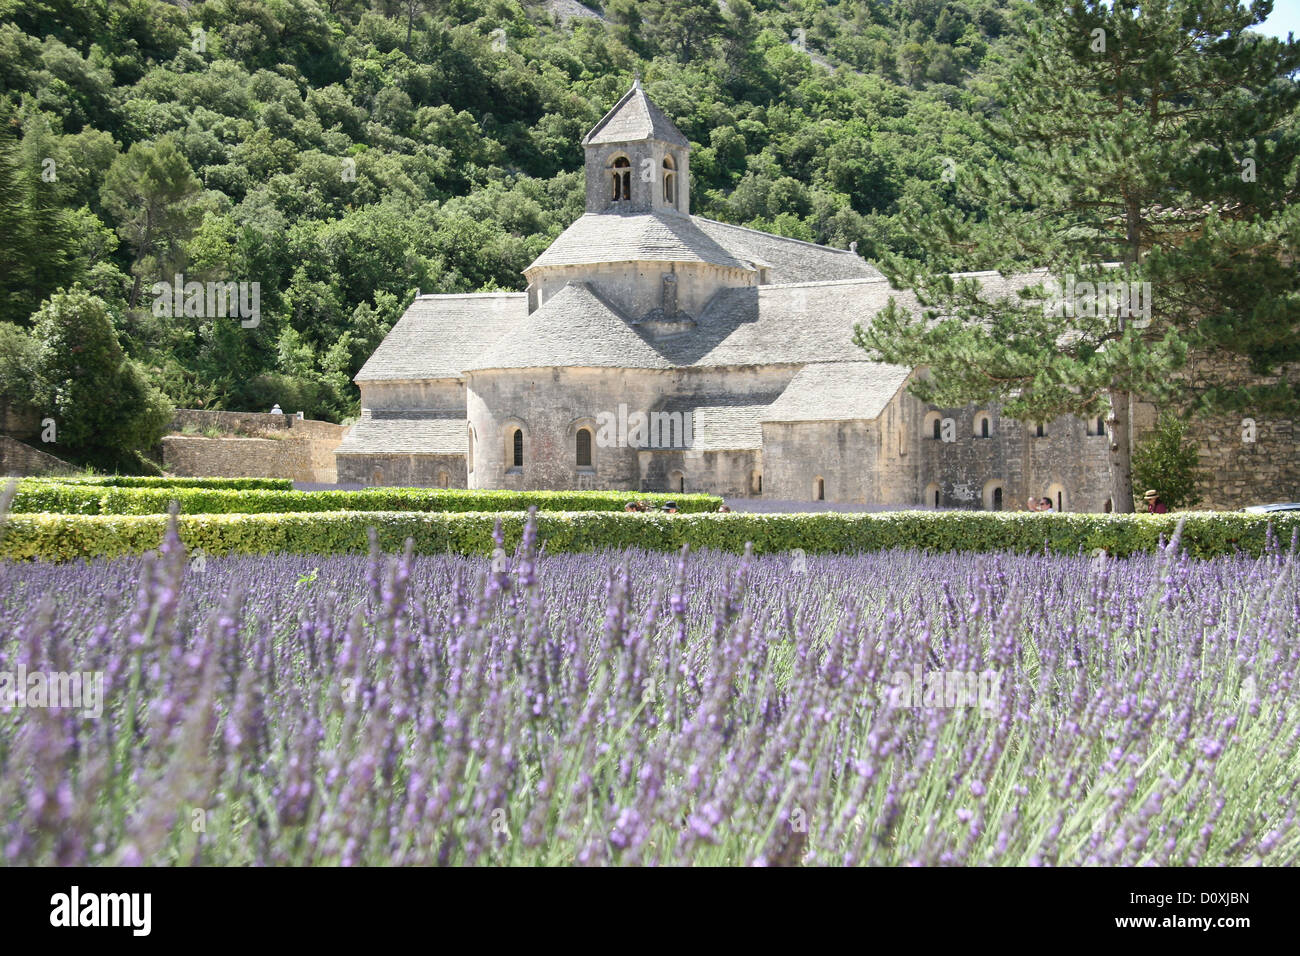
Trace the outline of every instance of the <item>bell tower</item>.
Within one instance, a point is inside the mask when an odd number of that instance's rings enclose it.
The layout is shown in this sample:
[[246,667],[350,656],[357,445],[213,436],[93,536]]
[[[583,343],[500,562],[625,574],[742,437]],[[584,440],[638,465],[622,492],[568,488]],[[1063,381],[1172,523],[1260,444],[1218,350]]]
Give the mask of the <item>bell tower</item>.
[[625,214],[678,213],[689,216],[689,142],[648,97],[637,78],[629,90],[584,139],[586,178],[586,213]]

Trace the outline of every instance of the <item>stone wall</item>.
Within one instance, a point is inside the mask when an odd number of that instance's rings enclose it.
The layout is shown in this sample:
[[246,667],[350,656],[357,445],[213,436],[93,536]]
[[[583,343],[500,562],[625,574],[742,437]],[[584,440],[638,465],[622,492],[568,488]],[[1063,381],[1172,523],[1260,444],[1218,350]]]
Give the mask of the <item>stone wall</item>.
[[[758,448],[734,452],[601,446],[598,420],[603,412],[617,417],[620,404],[630,413],[714,404],[720,394],[742,404],[751,395],[769,401],[791,380],[793,369],[768,368],[759,370],[728,370],[550,369],[472,372],[467,392],[468,419],[472,430],[472,450],[468,482],[470,488],[551,489],[591,488],[598,490],[680,491],[683,476],[687,492],[733,489],[739,494],[749,487],[751,473],[761,465]],[[591,468],[579,468],[576,456],[577,431],[584,427],[593,431]],[[511,441],[516,427],[524,433],[523,467],[514,468]]]
[[0,397],[0,435],[6,435],[22,441],[39,440],[41,429],[41,415],[37,410],[24,409]]
[[[878,505],[933,506],[935,490],[944,508],[988,508],[998,487],[1003,509],[1023,509],[1027,498],[1047,496],[1066,511],[1103,512],[1110,506],[1108,437],[1093,423],[1067,417],[1048,423],[1040,437],[1035,426],[1004,417],[999,406],[933,409],[900,392],[875,422],[765,424],[763,449],[724,452],[604,447],[593,441],[593,467],[579,468],[574,450],[578,428],[597,429],[597,416],[625,404],[630,411],[651,411],[693,403],[707,406],[722,394],[737,402],[768,401],[788,383],[795,368],[769,367],[761,369],[551,369],[472,372],[467,386],[454,381],[364,385],[367,401],[376,407],[455,409],[463,394],[475,446],[472,457],[429,455],[342,456],[338,479],[366,484],[439,486],[444,472],[451,487],[535,489],[579,488],[668,491],[707,491],[737,497],[758,495],[758,475],[763,478],[761,497],[778,500],[815,500],[818,476],[824,480],[826,500]],[[1300,499],[1300,438],[1291,422],[1255,417],[1255,442],[1244,442],[1241,416],[1193,420],[1191,435],[1200,448],[1205,478],[1203,507],[1233,509],[1257,502]],[[1138,401],[1133,408],[1134,431],[1140,441],[1154,426],[1157,408]],[[509,436],[514,427],[524,431],[524,466],[514,469]],[[953,442],[933,439],[933,418],[954,420]],[[977,424],[980,414],[989,417],[989,438],[984,438]],[[274,423],[294,429],[307,425],[287,416]],[[1203,361],[1199,368],[1223,374],[1223,365]],[[250,428],[281,416],[256,415]]]
[[311,420],[298,420],[297,415],[178,409],[170,425],[174,433],[187,429],[203,432],[218,429],[223,437],[177,434],[166,435],[161,441],[164,470],[174,475],[186,477],[260,477],[283,478],[301,482],[333,484],[338,479],[334,452],[347,430],[346,426]]
[[51,474],[73,474],[77,469],[60,459],[7,436],[0,436],[0,475],[9,476],[35,476]]
[[828,421],[823,422],[767,423],[763,425],[763,497],[778,500],[810,501],[819,500],[818,478],[822,483],[823,500],[854,503],[873,503],[879,501],[879,491],[876,480],[879,449],[879,427],[874,421]]
[[183,432],[187,429],[200,432],[218,429],[223,435],[252,437],[260,437],[267,434],[292,433],[293,439],[341,440],[347,426],[307,419],[300,420],[292,413],[281,414],[187,409],[177,409],[169,426],[172,432]]
[[[1067,416],[1046,423],[1043,436],[1037,436],[1037,426],[1003,416],[999,406],[934,409],[923,406],[909,395],[902,398],[914,406],[908,418],[922,427],[909,429],[915,435],[918,496],[912,501],[932,506],[935,485],[940,492],[940,507],[991,508],[994,489],[1001,488],[1003,510],[1024,510],[1028,497],[1051,497],[1054,506],[1069,512],[1104,512],[1109,498],[1108,436],[1081,420]],[[954,442],[933,439],[934,416],[954,420]],[[989,438],[983,437],[982,416],[989,420]]]
[[400,380],[359,383],[362,408],[373,410],[416,410],[454,413],[458,417],[464,415],[466,402],[464,381],[457,379],[431,379],[427,380]]
[[[1268,418],[1247,409],[1240,414],[1207,416],[1189,414],[1190,401],[1170,407],[1188,421],[1187,438],[1196,445],[1200,455],[1201,480],[1197,486],[1202,498],[1197,509],[1234,510],[1253,504],[1300,500],[1300,432],[1292,420]],[[1213,381],[1233,381],[1245,384],[1274,384],[1284,379],[1293,382],[1300,380],[1300,366],[1285,366],[1278,375],[1262,377],[1251,374],[1242,359],[1226,354],[1193,353],[1180,375],[1194,400]],[[1135,441],[1141,442],[1153,433],[1160,409],[1154,403],[1135,403],[1134,416]]]
[[564,266],[544,266],[532,270],[527,274],[540,306],[572,281],[592,282],[599,292],[627,315],[638,318],[663,306],[663,276],[670,273],[676,277],[676,303],[679,310],[697,319],[714,295],[722,289],[755,285],[756,272],[702,264],[655,262],[630,262]]
[[352,483],[374,486],[466,488],[466,464],[464,455],[379,454],[335,455],[337,463],[337,482],[346,484]]
[[277,439],[233,437],[211,438],[183,435],[169,435],[162,439],[164,470],[173,475],[185,477],[257,477],[286,478],[294,481],[331,484],[336,482],[335,448],[340,441],[336,439]]
[[[605,143],[585,147],[585,212],[604,212],[612,207],[613,185],[610,170],[615,160],[622,156],[630,161],[631,200],[618,205],[628,212],[640,214],[672,210],[685,214],[690,213],[690,150],[655,140],[620,143]],[[674,201],[670,207],[663,198],[662,182],[658,173],[666,156],[671,156],[676,170],[676,185]],[[650,159],[650,169],[656,173],[647,179],[642,174],[642,159]]]

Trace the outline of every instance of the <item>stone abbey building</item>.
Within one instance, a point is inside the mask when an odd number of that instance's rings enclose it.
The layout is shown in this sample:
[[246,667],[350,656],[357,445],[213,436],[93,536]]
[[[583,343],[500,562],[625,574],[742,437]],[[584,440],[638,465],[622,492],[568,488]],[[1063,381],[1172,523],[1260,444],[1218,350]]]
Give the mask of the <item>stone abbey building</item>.
[[[1101,422],[1064,418],[1041,427],[1003,418],[997,407],[940,409],[923,406],[905,388],[914,370],[869,362],[852,341],[854,323],[866,322],[894,296],[911,309],[917,304],[853,251],[837,250],[690,215],[689,142],[651,101],[637,82],[585,138],[585,213],[525,270],[527,292],[418,296],[356,377],[361,392],[362,416],[335,451],[339,482],[500,489],[607,489],[712,493],[783,500],[998,509],[1022,507],[1028,495],[1045,496],[1066,511],[1108,511],[1107,439]],[[992,273],[981,276],[992,295],[1012,282]],[[1154,409],[1138,408],[1134,426],[1150,426]]]

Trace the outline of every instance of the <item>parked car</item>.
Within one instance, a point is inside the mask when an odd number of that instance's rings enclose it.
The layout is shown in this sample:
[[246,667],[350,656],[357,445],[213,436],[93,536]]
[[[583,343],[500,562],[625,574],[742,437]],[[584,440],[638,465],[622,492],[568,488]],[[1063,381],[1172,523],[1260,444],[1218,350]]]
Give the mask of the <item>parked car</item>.
[[1245,512],[1256,513],[1266,513],[1282,511],[1300,511],[1300,502],[1288,502],[1284,503],[1277,503],[1248,506],[1240,510]]

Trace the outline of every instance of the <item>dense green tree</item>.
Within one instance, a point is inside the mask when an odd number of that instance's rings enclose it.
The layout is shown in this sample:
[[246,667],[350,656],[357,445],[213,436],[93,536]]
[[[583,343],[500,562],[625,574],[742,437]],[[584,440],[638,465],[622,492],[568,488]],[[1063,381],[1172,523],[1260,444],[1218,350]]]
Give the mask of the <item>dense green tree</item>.
[[[946,406],[1001,400],[1009,416],[1041,422],[1065,413],[1088,417],[1109,408],[1111,482],[1117,511],[1132,508],[1130,405],[1134,395],[1169,398],[1189,346],[1207,343],[1238,350],[1262,367],[1300,355],[1300,304],[1294,267],[1296,217],[1285,208],[1294,197],[1297,153],[1293,129],[1287,132],[1300,92],[1292,77],[1300,63],[1300,43],[1284,44],[1247,31],[1268,13],[1268,2],[1246,8],[1213,0],[1085,1],[1068,6],[1039,0],[1040,19],[1025,50],[1000,84],[1003,113],[988,128],[1009,158],[982,170],[947,165],[947,176],[972,195],[984,213],[937,215],[912,203],[910,222],[926,247],[961,251],[972,266],[996,267],[1006,275],[1046,269],[1023,293],[987,294],[975,279],[958,280],[896,260],[886,262],[896,282],[915,288],[923,309],[914,315],[892,302],[856,339],[877,358],[930,369],[913,389],[923,400]],[[1250,183],[1242,181],[1240,158],[1266,155],[1273,168]],[[1059,296],[1047,287],[1048,276],[1073,287]]]
[[716,2],[712,0],[650,0],[641,5],[647,7],[651,25],[651,36],[664,47],[679,55],[682,61],[688,63],[709,48],[711,44],[723,34],[725,21]]
[[1199,476],[1199,453],[1195,445],[1186,439],[1187,421],[1167,410],[1159,418],[1155,432],[1136,446],[1133,455],[1133,471],[1136,488],[1155,490],[1169,508],[1192,507],[1202,499],[1196,489]]
[[179,265],[184,241],[188,239],[195,225],[198,210],[195,204],[202,187],[172,138],[166,137],[153,144],[136,143],[110,167],[101,190],[101,199],[105,208],[116,219],[118,232],[133,254],[132,272],[135,278],[128,302],[130,308],[136,308],[143,285],[166,273],[169,266]]
[[52,296],[36,313],[33,337],[37,346],[35,370],[37,408],[55,421],[57,439],[55,447],[59,456],[105,468],[139,468],[139,456],[157,444],[173,412],[165,397],[149,383],[140,368],[123,353],[105,301],[78,289]]
[[[693,142],[694,212],[826,242],[930,256],[900,219],[901,202],[980,213],[936,176],[944,154],[988,158],[993,151],[972,116],[996,108],[987,91],[990,68],[1018,41],[1020,12],[1007,0],[944,5],[753,0],[633,3],[617,0],[592,5],[603,17],[559,21],[545,4],[529,0],[198,0],[182,5],[166,0],[0,0],[0,320],[26,326],[48,296],[75,285],[104,301],[123,349],[175,403],[216,408],[294,408],[337,419],[356,413],[358,392],[350,380],[417,290],[455,292],[522,287],[521,269],[582,212],[582,136],[639,73],[655,98]],[[151,283],[179,271],[188,279],[260,282],[262,318],[256,329],[223,319],[154,317],[141,300]],[[908,40],[923,44],[926,70],[911,89],[897,85],[895,53]],[[790,48],[797,27],[806,30],[808,54]],[[51,158],[57,179],[39,178]]]
[[30,331],[12,323],[0,322],[0,404],[8,404],[22,411],[36,410],[37,392],[36,368],[39,351],[37,343]]

